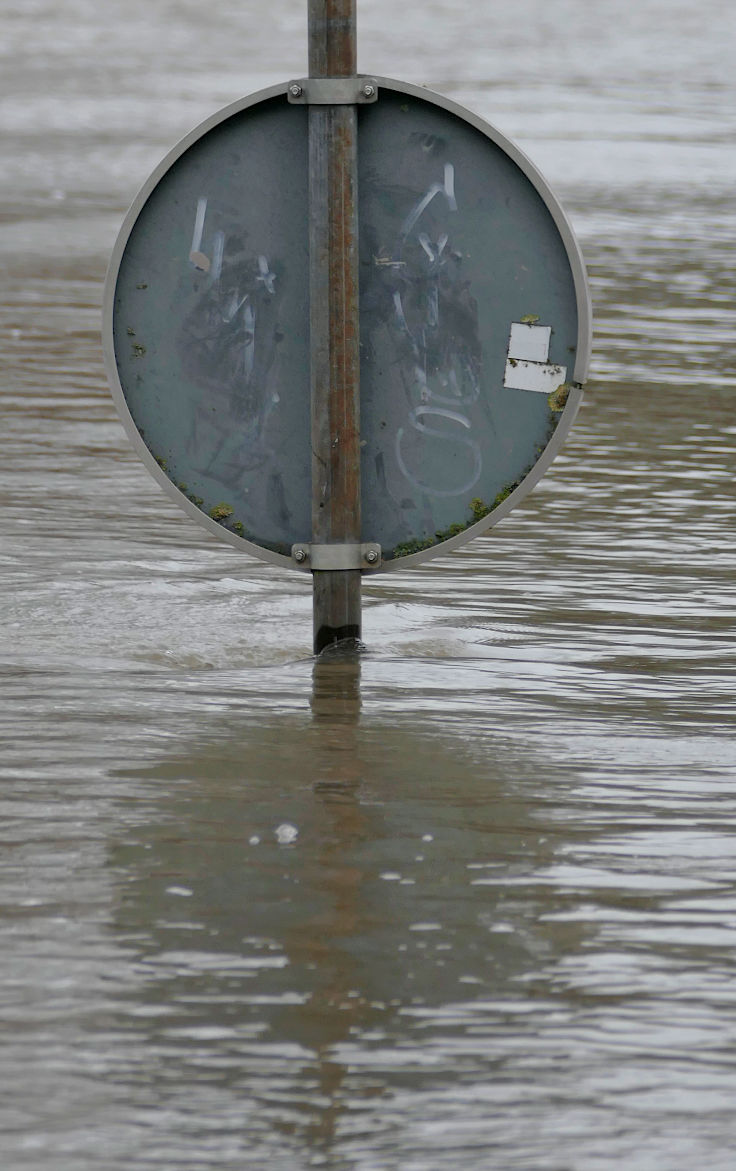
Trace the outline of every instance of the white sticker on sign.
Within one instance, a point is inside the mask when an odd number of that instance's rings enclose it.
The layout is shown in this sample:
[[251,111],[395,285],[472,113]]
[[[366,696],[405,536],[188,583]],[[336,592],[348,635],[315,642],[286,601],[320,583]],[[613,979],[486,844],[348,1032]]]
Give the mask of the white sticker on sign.
[[508,358],[546,363],[548,359],[551,334],[551,327],[515,322],[511,326],[508,354]]
[[504,386],[508,388],[550,394],[566,381],[566,367],[560,365],[530,361],[525,361],[511,358],[507,361],[504,382]]

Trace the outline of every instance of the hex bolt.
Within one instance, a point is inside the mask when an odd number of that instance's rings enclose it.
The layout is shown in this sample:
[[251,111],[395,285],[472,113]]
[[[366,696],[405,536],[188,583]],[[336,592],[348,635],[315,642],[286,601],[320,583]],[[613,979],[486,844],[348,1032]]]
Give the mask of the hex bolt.
[[365,98],[372,98],[375,94],[375,88],[372,84],[368,83],[362,87],[362,93]]
[[307,558],[307,552],[303,548],[299,548],[294,551],[294,557],[295,561],[299,563],[303,563]]
[[302,86],[297,83],[294,83],[289,86],[289,92],[293,98],[297,98],[301,97],[303,92]]
[[370,564],[374,564],[378,559],[378,555],[376,550],[370,549],[365,553],[365,560]]

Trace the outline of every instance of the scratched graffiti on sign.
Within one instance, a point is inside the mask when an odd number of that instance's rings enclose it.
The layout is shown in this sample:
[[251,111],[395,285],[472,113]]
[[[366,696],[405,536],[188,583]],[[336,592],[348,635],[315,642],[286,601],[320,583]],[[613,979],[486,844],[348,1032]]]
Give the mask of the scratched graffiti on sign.
[[207,196],[202,195],[197,202],[188,259],[195,299],[180,328],[179,351],[187,379],[205,391],[193,411],[187,443],[188,452],[200,463],[196,470],[213,476],[234,489],[241,488],[247,475],[269,461],[272,455],[265,432],[268,419],[280,401],[278,386],[278,346],[283,337],[279,322],[279,281],[266,256],[251,245],[243,228],[228,231],[219,225],[227,218],[220,209],[209,209]]
[[[468,411],[480,395],[481,357],[477,309],[463,265],[463,256],[453,244],[453,233],[460,213],[455,187],[455,165],[450,161],[435,160],[435,177],[408,206],[394,238],[373,255],[373,265],[380,273],[384,300],[391,299],[384,316],[392,337],[408,407],[393,437],[394,458],[404,481],[423,495],[449,497],[466,495],[479,480],[482,469],[481,447],[473,433]],[[441,449],[449,446],[455,455],[449,483]]]
[[[359,191],[361,511],[363,540],[380,542],[385,563],[453,538],[503,505],[540,459],[565,411],[579,346],[575,274],[550,206],[503,144],[430,99],[384,83],[379,102],[360,109]],[[201,134],[164,170],[138,207],[123,250],[112,296],[114,359],[123,415],[178,495],[212,523],[269,551],[289,555],[292,543],[308,540],[311,530],[308,111],[273,95],[227,117]]]

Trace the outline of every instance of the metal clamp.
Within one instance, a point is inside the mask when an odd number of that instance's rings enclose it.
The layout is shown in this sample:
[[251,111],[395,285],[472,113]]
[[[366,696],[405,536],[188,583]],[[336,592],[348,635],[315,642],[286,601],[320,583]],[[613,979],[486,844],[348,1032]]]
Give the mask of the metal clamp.
[[313,571],[330,571],[379,569],[381,564],[381,545],[374,542],[359,544],[319,544],[299,543],[292,545],[291,555],[298,568]]
[[287,96],[290,104],[312,105],[370,104],[377,100],[378,86],[374,78],[353,76],[344,78],[307,78],[290,81],[287,87]]

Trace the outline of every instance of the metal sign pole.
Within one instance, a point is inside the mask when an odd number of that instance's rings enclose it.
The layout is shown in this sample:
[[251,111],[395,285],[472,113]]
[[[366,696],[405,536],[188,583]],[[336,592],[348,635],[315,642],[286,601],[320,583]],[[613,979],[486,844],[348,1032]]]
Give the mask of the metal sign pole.
[[[355,104],[309,104],[310,309],[312,477],[312,542],[317,545],[357,545],[361,540],[357,179],[357,117]],[[309,77],[314,78],[347,78],[356,76],[356,0],[309,0]],[[359,568],[313,570],[313,636],[316,655],[331,643],[361,636],[361,572]]]

